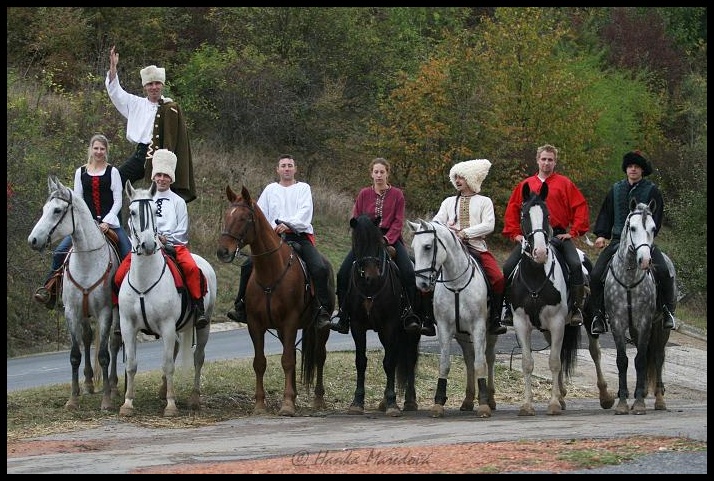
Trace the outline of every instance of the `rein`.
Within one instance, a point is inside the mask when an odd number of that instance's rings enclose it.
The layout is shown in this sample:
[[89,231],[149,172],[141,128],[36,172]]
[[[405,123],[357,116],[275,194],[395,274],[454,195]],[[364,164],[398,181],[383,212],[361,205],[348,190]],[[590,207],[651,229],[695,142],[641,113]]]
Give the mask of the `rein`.
[[[68,278],[76,287],[82,291],[83,298],[82,301],[82,308],[84,317],[89,317],[88,296],[96,287],[105,282],[112,268],[111,254],[111,250],[109,250],[109,261],[106,269],[102,276],[93,284],[90,287],[86,288],[77,282],[70,271],[68,262],[71,255],[76,251],[72,250],[67,255],[65,272]],[[111,249],[106,241],[105,242],[106,248]]]

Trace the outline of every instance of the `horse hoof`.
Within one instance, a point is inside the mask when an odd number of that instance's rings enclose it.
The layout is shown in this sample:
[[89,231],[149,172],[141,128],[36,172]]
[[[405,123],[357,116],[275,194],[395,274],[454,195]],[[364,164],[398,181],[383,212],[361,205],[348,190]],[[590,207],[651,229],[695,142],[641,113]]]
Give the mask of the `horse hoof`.
[[518,417],[519,416],[535,416],[535,410],[531,407],[524,406],[519,409]]
[[403,409],[403,411],[407,411],[414,412],[418,411],[418,405],[419,404],[414,401],[408,401],[410,402],[405,402]]
[[480,418],[490,418],[492,414],[491,411],[490,407],[486,405],[482,406],[479,406],[479,408],[477,411],[477,416]]
[[474,409],[474,402],[470,401],[464,401],[460,407],[460,411],[473,411]]
[[403,414],[401,410],[397,407],[392,407],[388,409],[387,408],[386,414],[391,417],[401,417]]
[[364,414],[364,410],[363,406],[353,405],[351,405],[348,410],[348,414],[360,414],[358,415]]
[[441,405],[436,404],[434,405],[433,405],[430,411],[430,416],[433,418],[443,418],[444,416],[444,407]]

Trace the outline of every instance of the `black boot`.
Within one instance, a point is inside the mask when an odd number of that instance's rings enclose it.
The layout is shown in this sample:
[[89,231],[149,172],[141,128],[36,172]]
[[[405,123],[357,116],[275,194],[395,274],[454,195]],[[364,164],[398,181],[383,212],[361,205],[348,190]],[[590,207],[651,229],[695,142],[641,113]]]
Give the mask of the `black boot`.
[[330,314],[327,308],[322,305],[319,308],[317,316],[317,330],[321,330],[330,326],[331,324]]
[[591,334],[596,335],[602,334],[606,332],[607,328],[606,317],[602,310],[596,310],[593,316],[591,327]]
[[507,292],[504,291],[503,302],[502,324],[506,326],[513,326],[513,316],[510,301]]
[[196,329],[201,329],[205,328],[208,324],[208,320],[205,314],[204,301],[203,297],[198,299],[194,300],[195,318],[195,325]]
[[504,297],[503,293],[498,294],[494,292],[491,295],[491,307],[489,311],[489,323],[488,330],[489,334],[496,335],[506,334],[507,330],[506,326],[501,324],[501,309]]
[[421,335],[430,336],[435,336],[436,334],[435,321],[433,311],[433,291],[428,293],[421,293],[421,306],[422,316]]
[[583,305],[585,288],[583,284],[575,285],[571,286],[573,297],[570,320],[570,326],[582,326],[584,319],[583,321],[582,309]]
[[235,303],[233,310],[228,311],[227,316],[232,320],[236,322],[246,323],[246,312],[245,303],[242,298]]
[[411,306],[408,306],[404,311],[401,316],[403,323],[405,331],[410,332],[421,332],[421,321],[417,315],[412,310]]
[[350,323],[349,316],[341,309],[339,309],[336,315],[331,318],[329,325],[330,329],[338,332],[341,334],[349,334]]
[[607,325],[606,318],[603,307],[604,301],[604,291],[602,286],[599,286],[591,281],[591,292],[590,303],[592,307],[593,315],[591,327],[591,335],[598,335],[607,332]]
[[674,316],[670,309],[665,304],[662,308],[663,320],[663,326],[662,324],[663,329],[668,329],[670,330],[675,329],[675,321]]

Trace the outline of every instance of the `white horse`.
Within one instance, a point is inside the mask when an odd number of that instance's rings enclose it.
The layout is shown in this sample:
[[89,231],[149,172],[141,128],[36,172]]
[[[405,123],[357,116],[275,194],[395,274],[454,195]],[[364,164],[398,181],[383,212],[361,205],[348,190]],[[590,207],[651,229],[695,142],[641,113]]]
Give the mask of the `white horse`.
[[523,191],[524,202],[521,213],[521,228],[524,238],[524,246],[520,261],[513,273],[509,296],[514,316],[514,326],[519,344],[522,348],[522,368],[525,384],[524,401],[519,410],[519,416],[531,416],[536,414],[533,405],[532,378],[534,363],[531,347],[531,334],[534,329],[540,330],[550,345],[549,365],[552,378],[552,388],[547,413],[553,415],[560,414],[566,407],[564,398],[567,393],[564,384],[565,378],[569,376],[576,363],[581,326],[571,326],[567,318],[568,311],[567,284],[562,266],[550,242],[552,235],[548,210],[545,202],[548,192],[548,185],[543,183],[539,194],[532,193],[526,182]]
[[112,303],[112,280],[119,263],[117,252],[110,244],[94,220],[88,207],[82,198],[74,195],[73,191],[62,184],[55,175],[48,176],[49,197],[43,208],[43,213],[28,237],[29,246],[34,250],[43,251],[45,247],[68,236],[72,237],[72,247],[67,257],[63,277],[62,301],[71,342],[70,361],[72,368],[72,377],[70,398],[65,405],[65,409],[76,410],[79,406],[79,369],[82,359],[81,345],[84,349],[84,394],[93,394],[95,373],[90,361],[90,352],[93,336],[91,319],[95,319],[98,333],[95,351],[102,370],[103,381],[102,410],[112,409],[112,399],[118,396],[117,385],[117,354],[121,345],[121,339],[115,332],[119,325],[118,310]]
[[477,416],[489,418],[496,407],[494,381],[495,347],[497,336],[488,334],[487,329],[488,310],[487,301],[487,281],[481,268],[450,229],[441,223],[420,220],[407,223],[414,234],[412,244],[415,260],[415,271],[417,278],[417,288],[423,291],[434,291],[434,314],[437,325],[440,348],[439,376],[435,397],[435,403],[431,409],[432,417],[443,417],[446,399],[447,381],[451,363],[451,340],[456,339],[462,350],[467,373],[466,396],[460,408],[461,411],[471,411],[474,407],[476,379],[478,386],[478,405]]
[[157,186],[153,182],[150,189],[134,189],[129,180],[124,188],[129,201],[129,216],[128,223],[132,245],[131,266],[121,285],[119,293],[119,306],[122,336],[125,343],[127,377],[125,399],[119,415],[132,416],[135,393],[134,378],[137,370],[136,347],[136,335],[142,330],[163,338],[163,372],[160,396],[167,401],[163,416],[169,417],[178,415],[174,387],[175,360],[180,350],[185,363],[195,335],[196,343],[193,355],[194,375],[194,386],[189,401],[189,407],[197,410],[200,406],[201,372],[205,357],[205,348],[210,334],[210,319],[215,305],[217,281],[214,269],[205,259],[196,254],[192,254],[207,281],[207,293],[204,298],[205,312],[209,325],[194,332],[194,314],[191,308],[191,300],[184,288],[181,293],[177,288],[167,257],[159,243],[156,226],[156,204],[153,199]]

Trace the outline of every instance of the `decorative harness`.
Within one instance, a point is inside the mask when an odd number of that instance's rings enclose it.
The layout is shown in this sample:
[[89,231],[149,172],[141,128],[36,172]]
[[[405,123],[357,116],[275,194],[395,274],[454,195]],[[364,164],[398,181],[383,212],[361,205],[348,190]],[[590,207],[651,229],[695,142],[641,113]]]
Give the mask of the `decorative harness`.
[[[626,271],[636,270],[636,256],[638,250],[645,247],[651,250],[652,246],[648,243],[639,244],[635,246],[630,229],[631,218],[635,215],[640,215],[644,227],[648,213],[646,210],[634,210],[628,216],[623,231],[629,233],[620,240],[621,244],[616,253],[618,260],[624,265]],[[632,300],[632,290],[649,276],[652,276],[651,268],[644,269],[641,276],[632,283],[627,284],[618,277],[613,266],[614,256],[608,264],[608,268],[616,282],[626,290],[627,299],[628,317],[629,321],[632,322],[633,309]],[[622,250],[622,244],[627,244],[627,248]],[[630,262],[634,258],[635,262]]]
[[[108,278],[112,267],[111,252],[111,248],[108,244],[106,239],[104,239],[103,245],[87,251],[76,251],[74,246],[70,249],[64,262],[65,266],[65,274],[70,281],[81,291],[83,296],[82,301],[82,309],[84,317],[90,317],[88,301],[89,296],[94,289],[101,284],[108,282]],[[92,252],[100,249],[105,246],[109,251],[109,259],[107,267],[103,274],[95,283],[88,287],[82,286],[72,275],[69,268],[69,260],[72,253],[79,252]],[[57,223],[51,228],[45,245],[49,245],[51,236],[65,217],[68,211],[71,211],[72,231],[70,235],[74,234],[76,230],[76,225],[74,213],[74,206],[72,200],[73,192],[67,188],[69,195],[69,200],[63,198],[58,195],[54,195],[55,198],[68,204],[68,208],[65,209]],[[95,222],[95,227],[99,228]]]
[[[446,246],[438,236],[436,230],[430,222],[432,228],[419,231],[413,235],[429,234],[433,234],[432,247],[432,257],[431,266],[423,269],[415,270],[415,275],[428,281],[432,287],[437,283],[443,283],[445,288],[453,293],[455,299],[454,303],[456,327],[457,332],[462,333],[467,333],[461,330],[460,325],[460,304],[459,300],[460,294],[471,282],[474,279],[477,269],[483,277],[484,274],[477,262],[470,254],[464,244],[458,239],[454,233],[450,231],[453,241],[460,246],[463,252],[468,260],[464,271],[452,279],[443,279],[443,267],[436,269],[436,257],[439,244],[446,250]],[[452,288],[446,284],[458,280],[468,274],[468,277],[464,285],[459,288]],[[429,275],[424,275],[424,273],[429,273]]]

